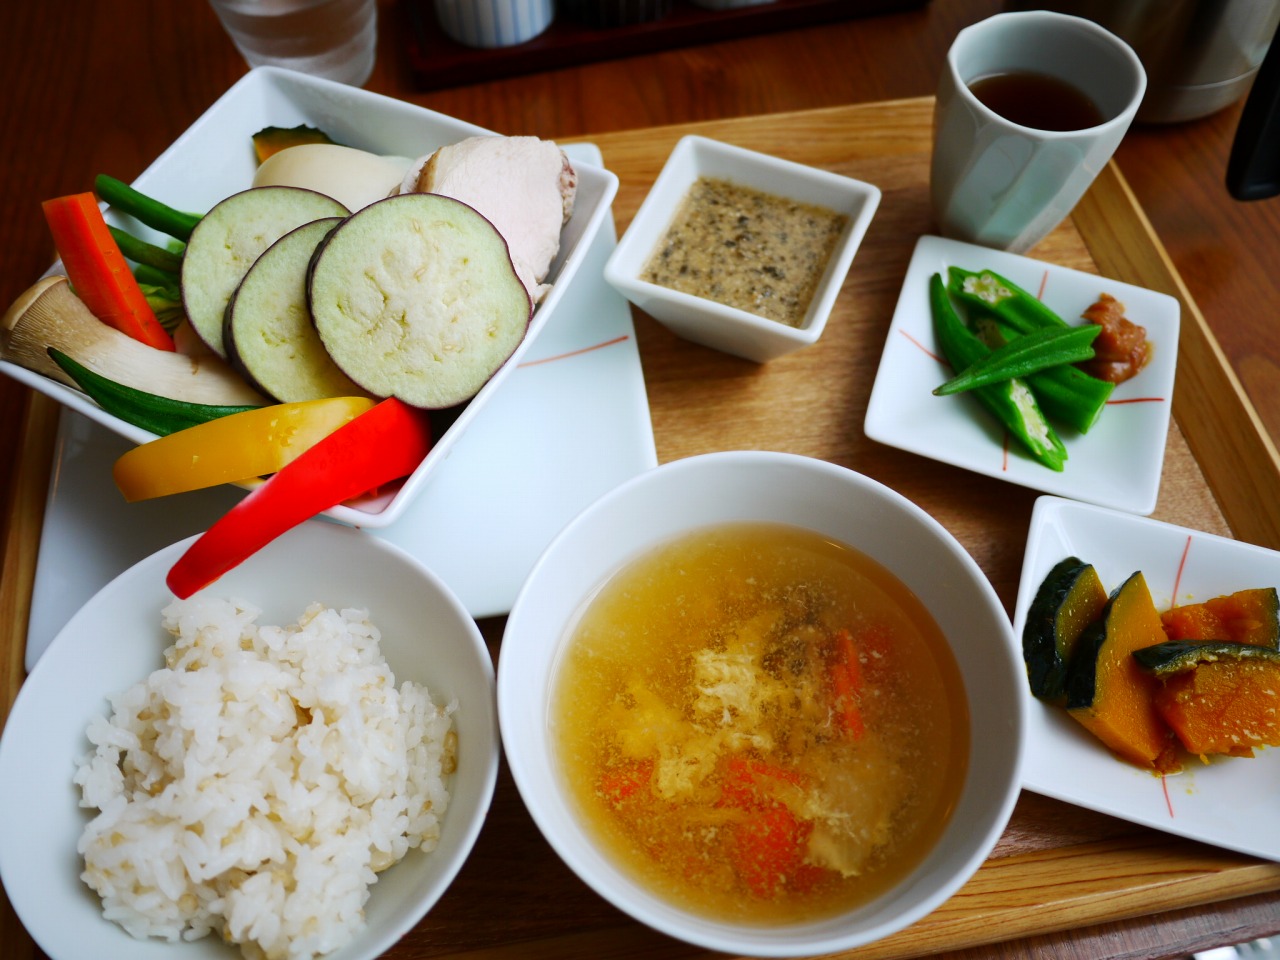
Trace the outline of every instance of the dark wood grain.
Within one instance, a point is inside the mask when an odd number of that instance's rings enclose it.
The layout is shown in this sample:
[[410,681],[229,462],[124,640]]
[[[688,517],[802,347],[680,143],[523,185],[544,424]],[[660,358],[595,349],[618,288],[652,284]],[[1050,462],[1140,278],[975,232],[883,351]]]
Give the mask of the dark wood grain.
[[[130,0],[117,4],[61,0],[53,3],[7,3],[0,7],[0,143],[5,144],[0,199],[0,298],[7,305],[53,258],[37,201],[86,189],[97,171],[132,179],[246,70],[205,2]],[[642,128],[924,96],[933,93],[944,52],[959,28],[1001,9],[999,0],[935,0],[918,10],[673,49],[424,92],[415,89],[403,37],[402,9],[382,0],[380,59],[368,87],[506,133],[572,139]],[[1243,204],[1230,199],[1222,184],[1239,106],[1190,124],[1133,129],[1118,152],[1117,163],[1273,439],[1280,433],[1280,198]],[[675,958],[705,955],[638,928],[580,884],[541,840],[509,782],[505,782],[475,853],[436,910],[394,952],[397,957],[522,957],[619,954]],[[969,960],[981,957],[1161,958],[1280,932],[1280,898],[1241,891],[1231,899],[1101,924],[933,955]],[[54,410],[11,381],[0,379],[0,536],[4,537],[0,714],[22,680],[20,651],[35,541],[26,531],[40,522]],[[1148,858],[1161,854],[1147,835],[1126,823],[1026,794],[996,854],[1014,864],[1054,851],[1109,843]],[[654,421],[663,460],[697,448],[689,434],[666,429],[680,414],[664,400],[663,377],[676,381],[689,372],[672,365],[654,373]],[[950,481],[945,470],[922,477],[909,457],[889,455],[881,461],[884,472],[928,497]],[[1021,544],[988,541],[984,561],[1008,602]],[[5,902],[0,905],[0,954],[20,960],[38,955]],[[973,494],[955,525],[963,540],[999,518],[992,504]],[[727,381],[705,394],[712,403],[737,404],[743,385]],[[889,192],[909,171],[864,165]],[[872,293],[890,297],[899,263],[886,263]],[[663,330],[640,319],[643,348],[662,350]],[[1198,478],[1176,475],[1166,482],[1199,497]],[[618,205],[633,210],[639,186],[624,182]],[[819,420],[818,431],[851,430],[859,416],[842,421]],[[481,624],[497,657],[502,621]],[[795,445],[821,450],[826,433],[795,437]],[[928,212],[920,208],[897,213],[912,230]],[[1170,841],[1179,856],[1197,852]]]

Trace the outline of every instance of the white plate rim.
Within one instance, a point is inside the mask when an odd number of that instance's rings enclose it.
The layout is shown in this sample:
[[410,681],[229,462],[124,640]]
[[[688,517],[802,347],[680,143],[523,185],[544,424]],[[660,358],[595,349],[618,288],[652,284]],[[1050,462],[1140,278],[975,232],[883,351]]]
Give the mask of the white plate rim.
[[[325,117],[312,116],[305,119],[338,137],[342,116],[361,112],[367,125],[363,139],[369,149],[392,150],[384,144],[405,144],[404,132],[387,133],[394,123],[407,130],[413,122],[447,128],[453,136],[489,135],[492,131],[401,100],[278,67],[263,66],[251,69],[223,94],[137,177],[133,184],[144,192],[206,128],[215,126],[244,104],[265,110],[263,103],[277,99],[305,114],[297,102],[310,99],[313,111],[322,103]],[[586,216],[564,228],[577,234],[571,251],[562,250],[553,266],[551,289],[532,316],[527,334],[510,357],[435,441],[432,448],[418,468],[389,494],[359,501],[365,505],[339,504],[323,512],[326,517],[355,526],[375,529],[392,525],[422,489],[438,465],[446,460],[456,442],[517,366],[552,315],[578,271],[596,234],[611,215],[611,205],[619,186],[617,176],[594,162],[577,160],[579,201],[574,209],[584,209],[583,199],[594,193],[596,199]],[[7,361],[0,360],[0,371],[139,444],[155,438],[151,432],[119,420],[76,390]],[[192,197],[192,206],[211,205],[219,196]],[[115,212],[107,210],[108,221],[128,226]],[[146,238],[152,234],[142,227],[133,231]],[[56,261],[45,276],[60,268]],[[278,124],[295,122],[283,119],[283,107]],[[367,142],[381,137],[382,145]]]
[[[1280,862],[1280,824],[1262,815],[1280,791],[1280,748],[1264,748],[1253,758],[1214,758],[1208,765],[1189,757],[1183,773],[1162,778],[1117,759],[1063,711],[1034,699],[1028,690],[1028,746],[1022,770],[1025,789],[1160,831]],[[1206,599],[1249,587],[1280,586],[1280,552],[1187,527],[1064,498],[1039,496],[1033,507],[1013,621],[1015,634],[1020,641],[1031,600],[1051,565],[1071,554],[1095,565],[1106,589],[1113,590],[1132,572],[1142,569],[1158,608]]]
[[[1179,301],[1167,294],[1041,260],[925,234],[916,242],[888,331],[864,421],[866,435],[877,442],[1034,490],[1145,515],[1152,513],[1157,506],[1174,391],[1180,319]],[[1069,321],[1105,291],[1130,306],[1129,316],[1148,328],[1155,348],[1151,362],[1138,376],[1117,387],[1099,424],[1087,435],[1060,430],[1070,458],[1061,474],[1034,462],[1010,441],[1002,451],[1003,430],[968,397],[933,397],[929,391],[950,375],[950,369],[939,358],[928,305],[928,277],[950,264],[973,270],[992,269],[1033,292],[1044,289],[1044,299]]]
[[[146,671],[161,666],[160,653],[171,640],[160,627],[160,609],[174,598],[164,586],[164,572],[195,538],[187,538],[164,547],[118,574],[73,614],[18,691],[0,738],[0,780],[11,785],[27,775],[22,765],[24,750],[75,741],[90,749],[84,734],[89,718],[106,710],[105,696],[145,678]],[[406,567],[416,579],[429,581],[465,631],[467,647],[459,653],[478,663],[488,695],[484,703],[466,705],[466,715],[490,745],[468,748],[469,760],[479,761],[465,788],[455,773],[450,793],[466,790],[479,807],[477,817],[460,827],[446,816],[432,884],[432,893],[408,928],[369,928],[366,934],[377,955],[391,946],[427,913],[451,885],[475,845],[495,793],[500,763],[500,737],[496,709],[496,672],[482,634],[444,582],[403,549],[333,522],[312,520],[286,534],[255,557],[255,564],[276,562],[266,555],[291,551],[299,541],[313,554],[346,555],[345,543],[358,542],[361,552],[381,554]],[[66,942],[79,928],[72,920],[52,921],[42,911],[45,898],[56,893],[50,884],[70,882],[60,871],[74,871],[74,887],[102,924],[101,955],[122,958],[168,956],[175,946],[156,939],[135,942],[102,916],[97,896],[78,880],[79,868],[52,857],[22,857],[11,832],[20,830],[39,844],[58,843],[61,854],[75,856],[75,835],[21,829],[23,813],[51,821],[66,817],[79,798],[71,779],[77,754],[68,754],[61,803],[54,782],[34,794],[7,788],[0,795],[0,867],[12,905],[32,937],[52,958],[72,960],[84,953]],[[154,652],[139,643],[117,659],[102,644],[94,619],[114,611],[145,623],[156,639]],[[251,595],[258,585],[244,570],[231,589],[208,589],[210,596],[243,595],[264,608],[262,622],[289,622],[275,617],[297,616],[301,610],[286,613],[275,600]],[[75,706],[58,712],[52,730],[27,715],[60,687]],[[226,948],[213,936],[181,946],[192,956],[223,956]],[[85,655],[98,658],[96,670],[83,669]],[[350,956],[353,950],[346,948],[329,955],[335,960]],[[379,620],[377,609],[369,611],[375,625]],[[432,698],[444,696],[437,687]]]

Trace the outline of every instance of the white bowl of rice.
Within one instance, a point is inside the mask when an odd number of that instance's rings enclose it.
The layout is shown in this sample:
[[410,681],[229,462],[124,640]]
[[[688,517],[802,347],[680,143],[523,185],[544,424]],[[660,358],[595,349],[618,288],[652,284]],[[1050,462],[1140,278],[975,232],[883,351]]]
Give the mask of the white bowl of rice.
[[22,687],[0,738],[0,878],[23,925],[51,960],[128,958],[327,957],[342,960],[377,957],[410,932],[450,885],[476,840],[494,794],[499,754],[492,660],[475,623],[442,581],[398,548],[348,527],[314,521],[297,528],[188,601],[174,601],[163,579],[187,543],[174,544],[123,573],[88,602],[53,641]]

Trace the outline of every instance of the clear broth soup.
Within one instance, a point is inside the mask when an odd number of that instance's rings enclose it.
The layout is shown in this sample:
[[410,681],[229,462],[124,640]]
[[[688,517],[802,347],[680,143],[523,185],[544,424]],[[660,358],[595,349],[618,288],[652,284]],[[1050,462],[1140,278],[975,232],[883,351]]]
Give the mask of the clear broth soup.
[[817,919],[867,902],[897,883],[921,862],[943,831],[963,786],[969,747],[968,711],[958,667],[936,622],[904,584],[866,554],[808,531],[775,524],[741,523],[710,527],[660,547],[616,573],[587,604],[560,656],[551,722],[565,781],[588,830],[619,865],[658,896],[690,912],[722,920],[766,924]]

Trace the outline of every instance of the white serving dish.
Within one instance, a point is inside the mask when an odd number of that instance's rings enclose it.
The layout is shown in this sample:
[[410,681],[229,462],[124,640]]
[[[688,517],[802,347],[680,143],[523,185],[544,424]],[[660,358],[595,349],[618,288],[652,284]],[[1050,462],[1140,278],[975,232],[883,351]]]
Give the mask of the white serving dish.
[[[736,451],[704,455],[666,463],[612,490],[581,513],[553,540],[524,584],[506,624],[499,667],[498,701],[505,756],[526,806],[555,851],[586,883],[620,909],[657,930],[711,950],[757,956],[807,956],[854,949],[904,928],[942,904],[976,871],[1001,835],[1018,795],[1026,709],[1022,663],[1004,608],[983,573],[962,546],[927,513],[882,484],[835,464],[792,454]],[[915,870],[870,903],[823,920],[775,925],[721,922],[693,914],[652,893],[606,856],[588,833],[562,781],[549,721],[549,700],[562,647],[585,602],[626,562],[679,535],[703,526],[738,521],[776,522],[813,530],[868,554],[895,575],[921,600],[948,638],[963,680],[970,718],[968,770],[959,800],[942,837]]]
[[[1010,253],[926,235],[916,243],[886,340],[864,422],[867,436],[878,442],[1029,488],[1141,514],[1155,510],[1164,460],[1176,370],[1180,312],[1178,302],[1168,295]],[[1038,293],[1043,301],[1069,323],[1079,323],[1081,314],[1105,291],[1126,304],[1129,319],[1145,327],[1154,346],[1152,361],[1134,378],[1116,387],[1099,422],[1085,436],[1067,428],[1058,431],[1069,453],[1064,471],[1058,473],[1032,460],[972,396],[936,397],[931,391],[953,375],[935,342],[928,292],[930,276],[953,265],[974,271],[991,269],[1026,290]]]
[[[110,710],[105,697],[123,691],[163,665],[162,652],[173,640],[161,627],[160,611],[174,599],[165,586],[165,572],[191,541],[178,542],[152,555],[111,581],[71,619],[21,687],[0,741],[0,876],[21,922],[51,960],[173,960],[223,960],[235,954],[215,935],[189,943],[139,941],[103,917],[99,899],[79,878],[81,864],[76,845],[88,817],[72,779],[76,761],[91,749],[84,732],[91,718]],[[292,624],[310,602],[365,609],[382,634],[382,650],[397,679],[426,683],[435,703],[459,702],[453,717],[458,739],[458,769],[449,779],[451,798],[437,848],[428,855],[416,850],[379,877],[366,906],[367,924],[354,942],[329,956],[333,960],[373,960],[406,934],[443,894],[469,854],[487,814],[496,783],[499,753],[492,659],[475,623],[441,580],[398,548],[341,525],[313,520],[285,534],[205,591],[212,597],[241,597],[263,609],[260,624]]]
[[[878,206],[881,194],[878,187],[821,169],[767,155],[691,134],[678,142],[606,266],[604,278],[629,300],[682,338],[761,363],[815,343],[820,337],[855,255]],[[642,271],[667,230],[689,188],[704,175],[845,214],[849,220],[830,257],[803,322],[796,327],[640,279]]]
[[[1063,710],[1035,700],[1023,684],[1030,706],[1026,757],[1023,766],[1023,784],[1030,790],[1165,832],[1272,860],[1280,860],[1280,827],[1274,815],[1275,797],[1280,794],[1280,749],[1264,748],[1253,758],[1215,758],[1206,764],[1190,757],[1183,772],[1163,778],[1118,759]],[[1014,616],[1014,631],[1020,642],[1031,600],[1047,573],[1059,561],[1071,555],[1094,565],[1106,590],[1112,591],[1137,570],[1143,572],[1158,610],[1258,587],[1280,587],[1280,552],[1151,519],[1047,495],[1035,501]]]
[[[597,496],[657,463],[644,381],[630,310],[625,300],[603,281],[601,270],[615,243],[611,217],[593,240],[578,279],[523,360],[395,524],[368,532],[400,546],[440,575],[476,619],[506,613],[538,555],[563,525]],[[132,443],[93,420],[65,408],[61,416],[40,541],[27,637],[26,663],[29,670],[73,612],[116,574],[175,540],[206,529],[243,495],[231,485],[126,505],[111,477],[112,464]],[[572,158],[599,161],[599,151],[587,143],[566,146]]]
[[[256,165],[250,136],[263,127],[308,124],[321,128],[338,142],[388,156],[419,157],[441,145],[492,132],[420,107],[347,85],[272,66],[249,70],[135,180],[138,189],[177,208],[203,212],[229,194],[250,186]],[[567,294],[593,240],[608,217],[617,186],[617,176],[593,163],[575,161],[579,185],[573,215],[562,231],[561,247],[547,279],[553,287],[535,311],[528,333],[513,355],[468,404],[438,440],[415,472],[384,495],[341,504],[325,512],[330,518],[365,528],[386,527],[397,521],[520,361]],[[92,418],[137,444],[153,438],[152,434],[109,415],[81,393],[11,363],[0,361],[0,371]],[[109,213],[109,220],[145,238],[163,240],[142,226]]]

